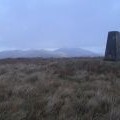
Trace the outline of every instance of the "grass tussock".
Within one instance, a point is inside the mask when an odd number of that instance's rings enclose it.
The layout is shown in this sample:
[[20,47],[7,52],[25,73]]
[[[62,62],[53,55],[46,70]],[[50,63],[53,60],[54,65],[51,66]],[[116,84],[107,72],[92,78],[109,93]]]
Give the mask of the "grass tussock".
[[70,59],[8,59],[0,61],[0,120],[119,120],[120,118],[120,62],[106,62],[100,59],[82,59],[72,58]]

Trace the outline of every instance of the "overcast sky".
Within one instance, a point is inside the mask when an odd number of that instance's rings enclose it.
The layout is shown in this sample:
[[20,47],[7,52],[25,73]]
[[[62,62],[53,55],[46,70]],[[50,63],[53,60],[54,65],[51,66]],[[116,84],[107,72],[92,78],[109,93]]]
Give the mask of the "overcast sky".
[[49,48],[72,47],[76,47],[89,48],[98,51],[104,50],[107,38],[107,31],[120,30],[120,0],[0,0],[0,50],[5,49],[34,49]]

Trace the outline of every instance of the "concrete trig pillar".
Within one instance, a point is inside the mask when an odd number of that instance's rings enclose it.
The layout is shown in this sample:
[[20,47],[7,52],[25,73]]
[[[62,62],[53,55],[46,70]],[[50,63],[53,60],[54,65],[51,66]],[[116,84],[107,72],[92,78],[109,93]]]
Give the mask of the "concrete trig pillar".
[[107,44],[106,47],[105,56],[105,60],[109,60],[116,61],[120,60],[120,32],[116,31],[110,31],[108,34]]

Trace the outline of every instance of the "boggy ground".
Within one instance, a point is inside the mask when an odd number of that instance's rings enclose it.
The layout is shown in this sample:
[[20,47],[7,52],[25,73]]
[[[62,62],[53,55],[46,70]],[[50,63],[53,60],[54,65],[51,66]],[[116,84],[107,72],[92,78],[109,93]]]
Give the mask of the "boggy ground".
[[36,58],[32,59],[12,59],[0,60],[0,120],[120,120],[120,62],[106,62],[99,58],[86,58],[54,59],[47,59]]

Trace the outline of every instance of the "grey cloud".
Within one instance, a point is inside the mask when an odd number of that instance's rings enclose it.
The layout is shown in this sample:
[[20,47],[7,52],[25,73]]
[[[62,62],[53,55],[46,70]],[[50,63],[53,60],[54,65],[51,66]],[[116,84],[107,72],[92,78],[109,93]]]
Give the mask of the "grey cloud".
[[3,12],[0,12],[0,36],[2,43],[0,46],[2,48],[10,48],[8,49],[14,48],[18,49],[31,48],[46,48],[69,47],[89,47],[102,48],[104,47],[106,42],[107,32],[110,30],[120,30],[119,27],[119,19],[120,19],[118,10],[120,5],[120,2],[117,0],[90,0],[92,1],[84,0],[5,0],[1,0],[0,3],[0,10]]

